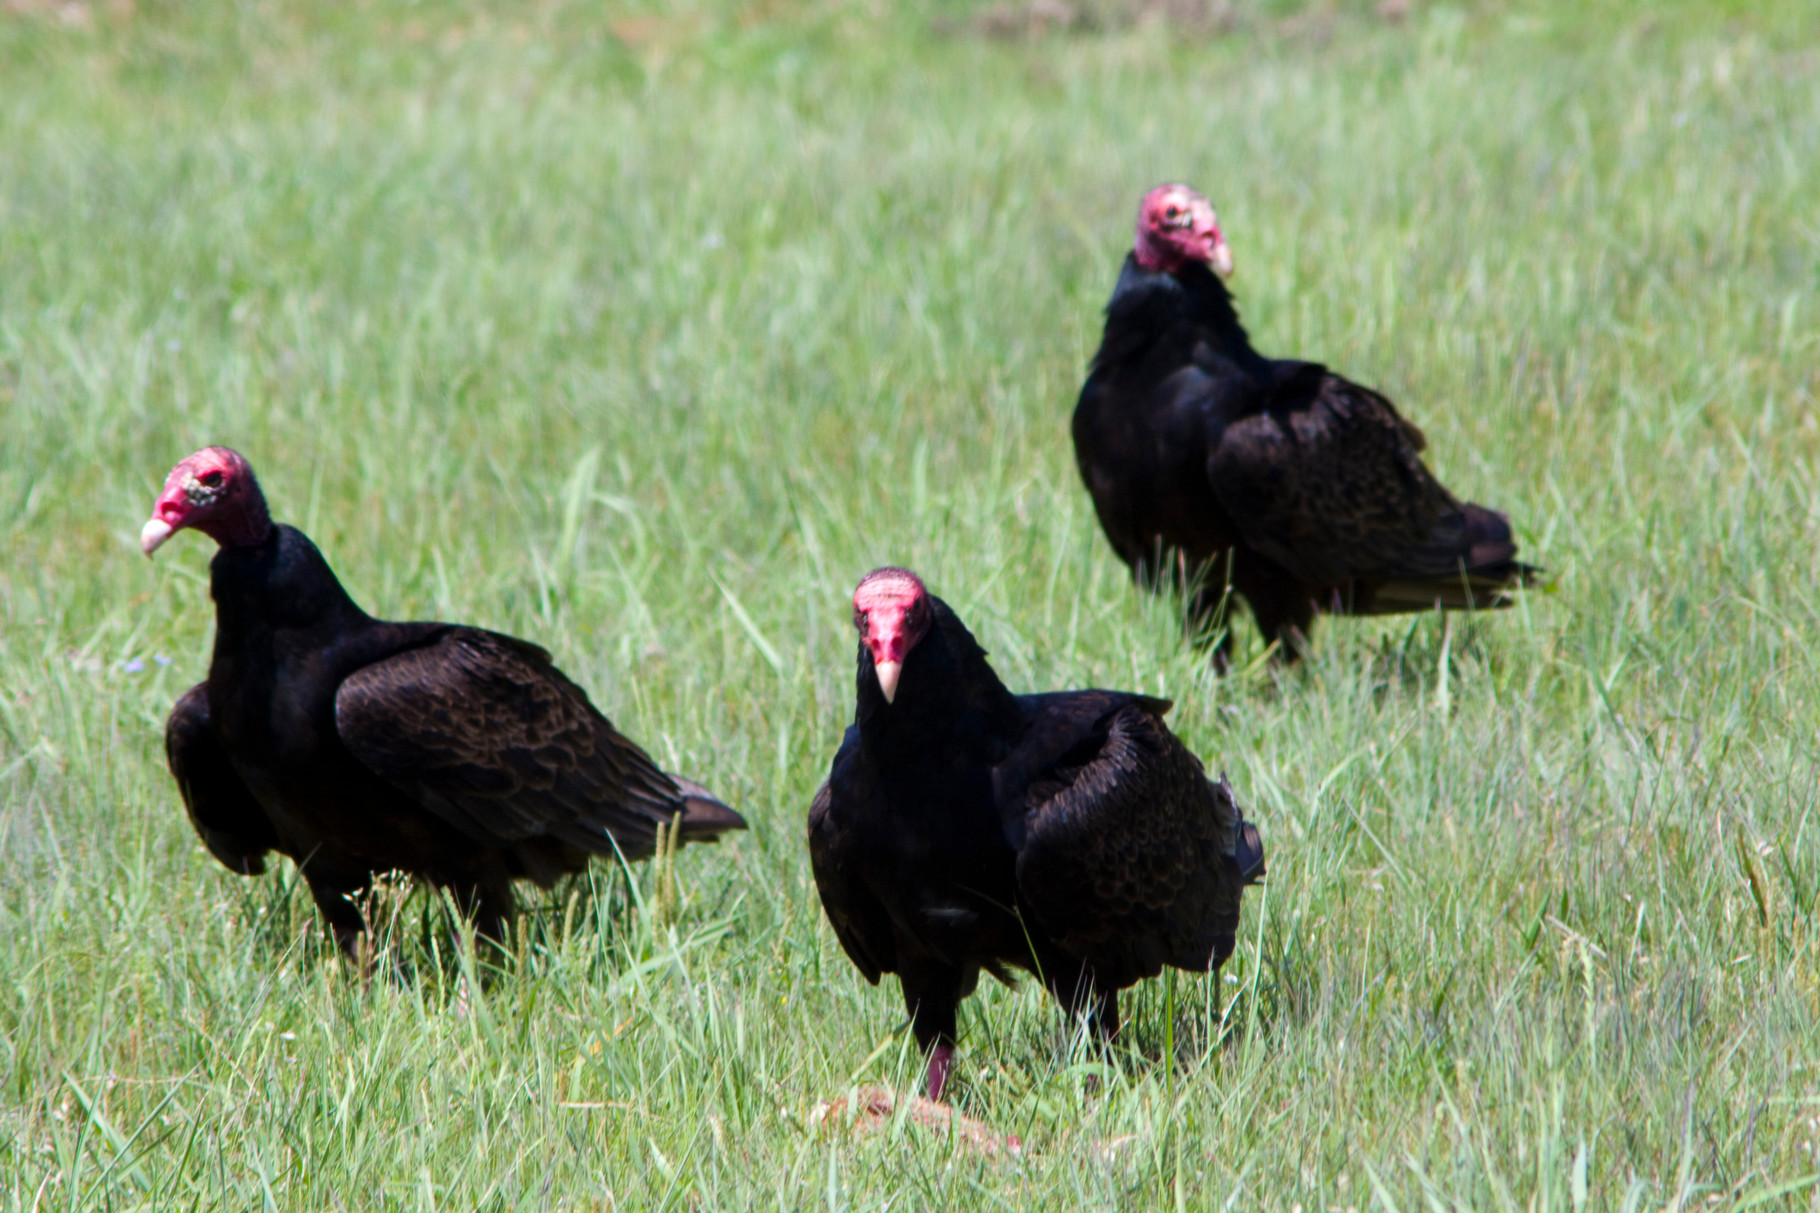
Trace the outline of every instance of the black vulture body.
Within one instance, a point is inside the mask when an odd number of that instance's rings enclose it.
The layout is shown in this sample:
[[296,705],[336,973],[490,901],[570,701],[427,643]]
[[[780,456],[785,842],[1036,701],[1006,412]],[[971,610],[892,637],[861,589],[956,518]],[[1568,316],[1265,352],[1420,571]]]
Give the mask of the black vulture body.
[[352,601],[310,539],[292,527],[276,525],[262,543],[221,548],[211,566],[218,627],[208,679],[180,697],[167,726],[167,757],[193,823],[214,857],[237,872],[257,874],[271,850],[295,859],[337,942],[351,951],[366,924],[352,900],[380,873],[399,869],[447,888],[488,938],[503,940],[514,910],[511,882],[522,877],[545,885],[601,854],[636,859],[652,853],[657,827],[680,815],[682,839],[709,840],[744,821],[696,786],[666,775],[606,720],[540,647],[497,633],[446,623],[392,623],[371,618]]
[[[1096,690],[1017,696],[1002,686],[971,634],[940,599],[933,599],[934,625],[906,657],[894,702],[885,701],[867,648],[861,646],[856,713],[810,814],[809,837],[814,872],[825,909],[845,951],[870,982],[897,973],[918,1042],[925,1050],[952,1048],[958,1004],[975,988],[981,969],[1008,980],[1011,968],[1034,972],[1069,1012],[1090,1012],[1104,1035],[1117,1032],[1117,991],[1170,965],[1195,972],[1217,968],[1233,950],[1242,886],[1262,873],[1262,851],[1225,785],[1208,781],[1199,762],[1161,723],[1169,703],[1133,694]],[[942,1070],[931,1060],[931,1095],[939,1098]]]
[[1267,640],[1281,641],[1283,657],[1294,660],[1316,613],[1383,614],[1435,608],[1472,609],[1509,605],[1511,590],[1530,583],[1535,570],[1515,559],[1517,548],[1504,514],[1454,498],[1421,463],[1424,437],[1386,398],[1314,363],[1268,359],[1253,348],[1224,285],[1206,265],[1192,261],[1172,271],[1148,271],[1129,255],[1108,306],[1104,334],[1072,420],[1079,469],[1113,549],[1147,585],[1178,584],[1194,589],[1191,616],[1204,621],[1218,611],[1229,589],[1247,603]]

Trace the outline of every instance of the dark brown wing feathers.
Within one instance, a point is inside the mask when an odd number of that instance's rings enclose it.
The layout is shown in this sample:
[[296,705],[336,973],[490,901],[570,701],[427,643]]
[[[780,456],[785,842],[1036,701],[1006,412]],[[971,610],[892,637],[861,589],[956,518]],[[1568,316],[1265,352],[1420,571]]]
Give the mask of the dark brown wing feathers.
[[1342,586],[1354,581],[1387,582],[1403,605],[1431,606],[1440,598],[1478,593],[1480,607],[1533,571],[1516,563],[1507,520],[1499,513],[1455,499],[1421,463],[1422,436],[1384,397],[1312,364],[1288,364],[1269,410],[1229,425],[1209,458],[1209,481],[1250,545],[1311,586]]
[[168,720],[165,740],[168,767],[177,783],[190,820],[211,854],[226,867],[247,876],[264,872],[264,854],[280,844],[271,823],[235,769],[215,733],[210,716],[206,683],[196,684],[178,700]]
[[1093,730],[1030,783],[1021,801],[1024,835],[1017,862],[1019,894],[1043,931],[1089,963],[1105,985],[1116,988],[1157,973],[1166,964],[1202,972],[1231,950],[1240,899],[1238,872],[1230,860],[1238,814],[1229,790],[1208,780],[1201,765],[1146,704],[1128,701],[1100,719]]
[[1070,765],[1071,752],[1085,745],[1096,749],[1105,741],[1105,719],[1124,705],[1134,704],[1159,719],[1173,707],[1172,701],[1113,691],[1083,690],[1023,696],[1031,720],[1017,747],[993,769],[994,793],[1008,841],[1015,848],[1023,847],[1028,827],[1028,789],[1037,781],[1051,779],[1057,765]]
[[683,790],[592,706],[584,692],[551,664],[548,653],[533,644],[478,629],[459,627],[444,632],[435,642],[368,665],[344,680],[336,695],[336,724],[343,743],[362,762],[477,842],[508,845],[547,838],[596,854],[620,853],[632,860],[652,853],[658,825],[684,813],[684,837],[708,838],[723,829],[743,828],[744,820],[693,784]]
[[684,842],[717,843],[720,834],[727,831],[745,829],[746,823],[741,815],[718,799],[707,789],[698,783],[677,775],[669,775],[681,793],[684,814],[681,820],[681,837]]
[[808,822],[808,838],[812,869],[824,909],[844,951],[871,984],[877,985],[882,973],[898,969],[888,915],[875,897],[854,878],[849,865],[849,848],[831,811],[832,803],[831,783],[823,783],[814,796]]

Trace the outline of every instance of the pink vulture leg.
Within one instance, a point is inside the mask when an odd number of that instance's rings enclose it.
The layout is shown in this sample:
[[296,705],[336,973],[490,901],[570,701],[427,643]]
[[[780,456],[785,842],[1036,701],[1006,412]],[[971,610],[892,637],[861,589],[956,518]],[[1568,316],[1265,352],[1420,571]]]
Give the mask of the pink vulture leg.
[[932,1101],[940,1102],[953,1061],[954,1046],[946,1042],[941,1042],[936,1044],[931,1051],[928,1064],[926,1081],[928,1098]]

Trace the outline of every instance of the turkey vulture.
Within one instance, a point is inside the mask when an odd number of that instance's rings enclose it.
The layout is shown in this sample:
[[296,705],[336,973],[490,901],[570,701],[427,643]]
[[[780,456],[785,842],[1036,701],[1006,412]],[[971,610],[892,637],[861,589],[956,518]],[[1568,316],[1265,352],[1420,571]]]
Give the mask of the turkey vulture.
[[1218,967],[1233,950],[1243,884],[1263,876],[1263,849],[1224,781],[1209,782],[1200,763],[1162,723],[1169,701],[1104,689],[1015,696],[1000,682],[968,628],[911,571],[884,567],[861,580],[853,599],[859,638],[856,714],[809,813],[809,843],[814,875],[825,910],[845,951],[870,983],[897,972],[918,1044],[928,1053],[928,1095],[939,1099],[952,1060],[958,1003],[974,990],[981,969],[1009,982],[1011,966],[1035,973],[1070,1013],[1089,1012],[1102,1036],[1118,1028],[1117,991],[1170,965],[1201,973]]
[[338,945],[353,956],[366,923],[350,896],[368,888],[375,874],[397,868],[446,888],[487,939],[504,941],[514,912],[511,882],[521,877],[544,885],[583,868],[591,853],[637,859],[653,852],[658,827],[679,822],[682,841],[715,841],[722,831],[746,828],[743,819],[697,784],[664,773],[531,643],[482,629],[436,622],[395,623],[374,619],[355,605],[311,540],[294,527],[273,524],[252,469],[237,451],[213,446],[185,458],[171,472],[140,539],[148,557],[176,531],[194,527],[221,545],[210,566],[218,626],[208,678],[180,697],[166,727],[167,759],[192,822],[211,854],[237,873],[259,874],[269,850],[295,859]]
[[[1454,497],[1421,463],[1425,437],[1382,395],[1309,362],[1268,359],[1253,349],[1223,282],[1233,263],[1210,202],[1184,185],[1163,185],[1145,195],[1134,241],[1108,305],[1104,333],[1073,417],[1072,430],[1080,470],[1111,545],[1143,584],[1177,580],[1195,590],[1190,615],[1201,622],[1215,614],[1229,588],[1245,600],[1265,637],[1280,643],[1279,656],[1293,662],[1317,612],[1384,614],[1435,608],[1473,609],[1507,606],[1514,589],[1532,584],[1536,569],[1519,562],[1506,515]],[[1215,658],[1223,666],[1230,648],[1229,631]]]

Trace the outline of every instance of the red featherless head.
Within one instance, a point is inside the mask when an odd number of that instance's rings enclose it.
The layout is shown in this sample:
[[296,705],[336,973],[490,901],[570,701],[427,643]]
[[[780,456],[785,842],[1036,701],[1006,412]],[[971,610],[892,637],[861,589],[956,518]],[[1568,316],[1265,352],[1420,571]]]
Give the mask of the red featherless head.
[[882,692],[888,703],[894,701],[902,665],[910,650],[924,637],[933,621],[933,608],[924,583],[917,575],[903,568],[887,567],[871,572],[860,582],[854,593],[854,623],[871,655]]
[[1136,227],[1135,252],[1139,266],[1150,272],[1172,272],[1191,261],[1208,265],[1222,277],[1233,273],[1233,260],[1218,223],[1214,208],[1205,196],[1183,184],[1165,184],[1150,191],[1142,200]]
[[243,546],[262,542],[272,530],[265,500],[250,465],[238,452],[226,447],[207,447],[189,456],[174,466],[141,534],[142,547],[148,557],[176,531],[188,528],[200,530],[224,546]]

